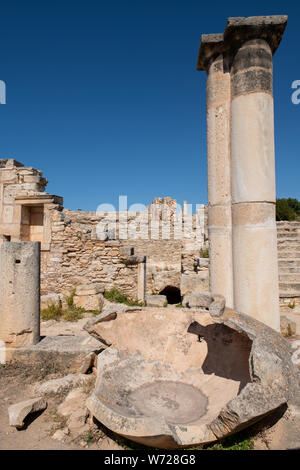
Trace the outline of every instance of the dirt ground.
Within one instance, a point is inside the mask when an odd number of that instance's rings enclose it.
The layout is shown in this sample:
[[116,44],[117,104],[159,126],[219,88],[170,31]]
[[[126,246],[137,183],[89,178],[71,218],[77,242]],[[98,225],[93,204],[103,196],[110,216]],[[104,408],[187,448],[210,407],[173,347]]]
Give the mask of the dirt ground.
[[15,364],[4,367],[0,365],[0,450],[76,450],[97,449],[114,450],[123,449],[116,442],[101,432],[99,442],[99,431],[97,435],[92,425],[89,432],[67,443],[60,442],[52,438],[55,431],[63,427],[64,421],[57,413],[57,407],[64,399],[67,393],[63,393],[58,395],[45,397],[48,405],[45,411],[31,415],[25,423],[24,429],[19,430],[9,425],[8,406],[33,397],[31,389],[33,383],[42,379],[47,380],[61,376],[61,374],[53,373],[48,374],[47,371],[35,370],[34,368],[21,366]]

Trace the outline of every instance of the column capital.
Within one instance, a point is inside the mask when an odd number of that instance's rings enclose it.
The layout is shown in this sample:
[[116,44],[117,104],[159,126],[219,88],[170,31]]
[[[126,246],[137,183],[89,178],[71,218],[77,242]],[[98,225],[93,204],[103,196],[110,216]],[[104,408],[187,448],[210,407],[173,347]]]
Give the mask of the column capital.
[[284,15],[275,15],[273,16],[264,16],[242,17],[238,17],[228,18],[226,27],[224,33],[224,43],[227,50],[238,49],[241,45],[247,41],[257,39],[265,40],[269,45],[273,54],[275,53],[280,43],[287,24],[288,16]]
[[204,34],[201,36],[201,40],[199,52],[197,62],[197,70],[203,70],[207,71],[210,63],[212,59],[218,56],[223,52],[224,48],[224,40],[223,42],[224,37],[223,33],[218,33],[214,34]]

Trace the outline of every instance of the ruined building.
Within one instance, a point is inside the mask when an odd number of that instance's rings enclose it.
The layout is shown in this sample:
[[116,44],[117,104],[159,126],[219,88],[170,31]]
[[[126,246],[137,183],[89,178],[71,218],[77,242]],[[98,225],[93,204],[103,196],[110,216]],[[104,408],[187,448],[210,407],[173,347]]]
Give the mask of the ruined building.
[[63,293],[79,284],[99,283],[106,290],[115,287],[133,299],[138,298],[138,277],[139,265],[147,258],[147,293],[166,293],[169,301],[178,301],[181,278],[181,274],[195,274],[204,269],[203,279],[207,279],[207,262],[203,261],[204,267],[199,264],[200,251],[205,245],[205,222],[204,205],[202,211],[203,221],[199,220],[199,213],[191,215],[185,214],[185,228],[182,234],[183,224],[176,224],[176,202],[170,198],[155,199],[148,212],[142,213],[135,212],[115,213],[73,211],[64,208],[62,197],[45,193],[47,180],[42,176],[42,172],[11,159],[1,159],[0,164],[0,233],[1,241],[39,241],[41,245],[41,294],[56,293]]

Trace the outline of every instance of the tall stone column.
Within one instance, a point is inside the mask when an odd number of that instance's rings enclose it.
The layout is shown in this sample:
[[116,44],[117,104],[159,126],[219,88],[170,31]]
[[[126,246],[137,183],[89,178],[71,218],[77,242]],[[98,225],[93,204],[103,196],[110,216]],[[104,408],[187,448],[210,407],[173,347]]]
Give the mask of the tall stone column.
[[211,34],[202,36],[197,66],[197,70],[206,70],[207,74],[206,100],[207,104],[207,165],[208,203],[208,224],[210,271],[210,289],[212,293],[224,295],[228,307],[233,307],[233,283],[232,260],[232,233],[231,210],[231,182],[230,159],[230,75],[226,58],[224,51],[223,34]]
[[278,46],[287,22],[287,16],[267,17],[229,18],[224,34],[224,41],[231,59],[231,166],[232,188],[232,225],[234,304],[235,308],[263,322],[279,332],[280,326],[278,280],[277,239],[275,211],[276,198],[275,181],[274,132],[273,99],[273,82],[272,55]]
[[6,242],[2,244],[0,252],[0,268],[1,272],[0,283],[0,342],[2,363],[10,359],[12,350],[16,348],[28,345],[33,345],[39,342],[40,338],[40,242]]

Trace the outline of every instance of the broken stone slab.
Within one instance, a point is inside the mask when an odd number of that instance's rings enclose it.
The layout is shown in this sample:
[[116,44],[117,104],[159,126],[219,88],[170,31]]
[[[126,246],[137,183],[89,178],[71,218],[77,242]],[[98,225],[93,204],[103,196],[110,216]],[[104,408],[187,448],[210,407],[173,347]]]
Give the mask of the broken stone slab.
[[14,426],[17,428],[24,428],[24,421],[27,416],[32,413],[45,410],[47,407],[47,401],[42,397],[36,398],[20,402],[16,404],[12,405],[8,408],[9,418],[9,422],[10,426]]
[[296,323],[287,317],[283,315],[280,318],[280,330],[281,334],[285,337],[289,337],[295,335],[296,333]]
[[90,375],[82,374],[70,374],[65,377],[54,379],[48,381],[35,384],[32,389],[34,395],[39,395],[56,394],[64,392],[70,389],[90,382],[94,378]]
[[181,277],[180,287],[181,295],[182,297],[187,294],[194,292],[201,292],[205,291],[205,292],[209,291],[209,281],[208,272],[204,271],[201,271],[197,274],[182,274]]
[[59,308],[61,307],[61,300],[59,295],[54,293],[50,293],[52,294],[43,295],[41,296],[40,301],[40,306],[41,310],[46,309],[51,305],[53,305]]
[[104,298],[102,294],[89,294],[87,295],[75,295],[73,301],[75,306],[83,308],[88,311],[99,311],[102,309],[104,302]]
[[107,305],[102,313],[87,321],[83,328],[86,331],[94,338],[95,338],[101,343],[101,347],[105,348],[110,345],[106,340],[102,338],[101,331],[102,331],[101,324],[104,322],[108,322],[117,318],[118,314],[129,312],[134,312],[143,310],[141,307],[129,307],[123,304],[111,304],[111,303]]
[[166,305],[167,301],[167,297],[164,295],[148,295],[146,298],[146,305],[149,307],[163,307]]
[[208,308],[212,302],[214,300],[209,292],[193,292],[185,295],[182,301],[182,303],[183,307],[194,308]]
[[45,336],[37,345],[20,348],[13,351],[12,359],[17,362],[36,365],[40,364],[41,368],[45,368],[49,364],[52,368],[55,364],[56,369],[63,372],[68,371],[69,373],[73,372],[78,373],[83,365],[86,364],[86,358],[89,353],[99,353],[103,347],[97,340],[88,335],[80,335],[76,336],[72,335],[57,335],[55,336]]

